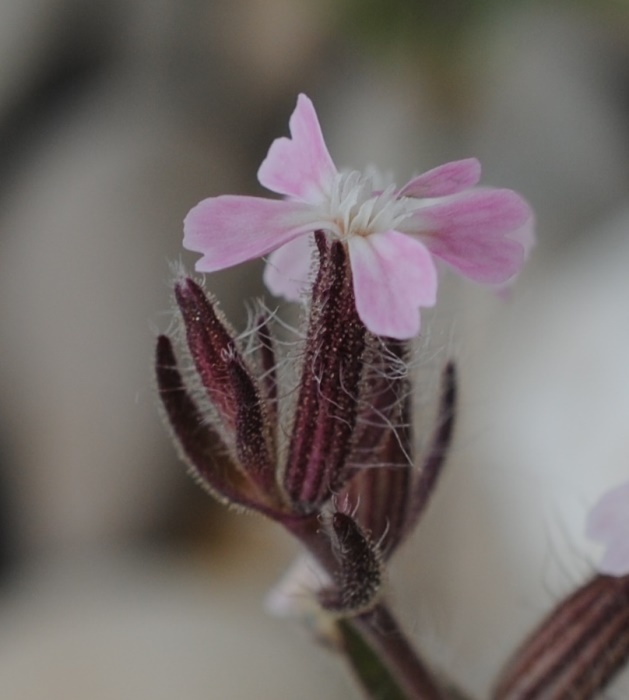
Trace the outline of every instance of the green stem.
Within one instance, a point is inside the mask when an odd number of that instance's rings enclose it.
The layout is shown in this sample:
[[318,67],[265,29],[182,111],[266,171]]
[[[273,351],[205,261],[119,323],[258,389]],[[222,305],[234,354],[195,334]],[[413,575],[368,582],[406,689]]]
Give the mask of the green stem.
[[[380,602],[372,609],[358,616],[344,618],[336,624],[342,638],[342,648],[368,696],[374,700],[448,700],[448,696],[438,684],[411,644],[384,602]],[[332,573],[338,565],[330,544],[330,538],[322,532],[320,520],[315,515],[298,518],[286,518],[282,524],[304,544],[311,554],[325,570]]]
[[372,610],[362,615],[340,621],[337,625],[343,639],[343,648],[352,667],[368,696],[374,700],[446,700],[447,696],[412,646],[385,603],[380,603]]

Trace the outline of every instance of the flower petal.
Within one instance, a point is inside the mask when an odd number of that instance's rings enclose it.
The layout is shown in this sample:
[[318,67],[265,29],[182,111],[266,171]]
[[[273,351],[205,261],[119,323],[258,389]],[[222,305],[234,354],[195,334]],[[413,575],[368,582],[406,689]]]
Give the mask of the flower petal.
[[480,178],[481,172],[480,162],[474,158],[470,158],[444,164],[428,171],[412,179],[399,191],[398,196],[403,196],[421,198],[439,197],[458,193],[477,184]]
[[[421,208],[405,223],[405,231],[413,226],[433,255],[442,259],[463,275],[476,281],[491,284],[503,284],[519,272],[525,257],[525,241],[516,240],[519,234],[533,218],[529,205],[513,191],[498,189],[475,189],[444,201]],[[531,239],[531,229],[527,235]]]
[[186,249],[204,254],[195,266],[198,271],[209,272],[229,267],[247,260],[262,256],[299,236],[327,226],[327,222],[317,221],[312,207],[304,203],[243,196],[224,195],[203,200],[189,212],[184,222],[184,237],[183,244]]
[[436,299],[437,277],[436,270],[429,252],[422,243],[394,230],[383,233],[373,234],[367,237],[353,236],[349,242],[350,260],[357,311],[365,326],[375,334],[400,339],[407,339],[416,335],[420,327],[419,306],[433,306]]
[[529,258],[530,253],[536,242],[535,229],[535,221],[533,216],[531,216],[524,225],[508,234],[509,238],[519,243],[523,247],[525,260]]
[[[521,245],[523,250],[523,263],[527,260],[536,242],[535,231],[535,224],[534,217],[531,217],[525,225],[507,235],[507,237]],[[493,286],[498,297],[506,300],[510,298],[513,286],[517,278],[517,274],[504,282]]]
[[591,510],[588,516],[586,526],[586,535],[590,538],[600,542],[605,545],[605,553],[597,569],[602,573],[617,576],[629,575],[629,481],[606,492]]
[[308,283],[311,269],[312,253],[314,243],[311,235],[297,237],[273,252],[268,256],[263,278],[266,285],[270,292],[276,296],[282,296],[290,301],[300,301],[304,290]]
[[327,149],[313,104],[307,96],[300,94],[297,101],[297,105],[289,121],[291,138],[284,137],[276,139],[272,144],[266,158],[261,165],[258,172],[258,180],[265,187],[274,192],[311,202],[319,202],[328,194],[330,185],[337,173],[336,168]]
[[626,530],[622,535],[612,539],[607,544],[606,551],[601,559],[597,568],[600,573],[613,576],[625,576],[629,574],[629,540]]
[[627,534],[629,539],[629,481],[606,492],[591,510],[587,519],[586,534],[591,538],[603,542],[607,540],[620,530],[622,534]]

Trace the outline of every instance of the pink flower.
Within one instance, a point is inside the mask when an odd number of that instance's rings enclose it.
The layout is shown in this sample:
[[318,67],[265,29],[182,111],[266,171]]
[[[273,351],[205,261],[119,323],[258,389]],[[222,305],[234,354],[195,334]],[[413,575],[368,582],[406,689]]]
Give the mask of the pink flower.
[[213,272],[270,253],[264,279],[272,292],[297,301],[310,271],[311,234],[318,229],[343,242],[348,247],[357,312],[368,329],[376,334],[405,340],[417,334],[420,327],[419,307],[431,307],[436,301],[437,274],[433,257],[439,258],[467,278],[492,285],[502,285],[514,277],[521,268],[532,233],[532,213],[526,201],[510,190],[475,187],[480,177],[480,164],[475,158],[448,163],[415,177],[399,189],[394,184],[382,189],[370,173],[338,172],[327,150],[312,101],[302,94],[289,121],[291,137],[275,140],[259,170],[258,179],[267,189],[284,196],[284,200],[228,195],[205,199],[190,211],[184,222],[184,247],[203,254],[196,267],[198,271]]
[[605,550],[598,569],[601,573],[616,576],[622,576],[629,575],[629,481],[608,491],[591,510],[588,517],[586,527],[586,533],[588,537],[604,544]]

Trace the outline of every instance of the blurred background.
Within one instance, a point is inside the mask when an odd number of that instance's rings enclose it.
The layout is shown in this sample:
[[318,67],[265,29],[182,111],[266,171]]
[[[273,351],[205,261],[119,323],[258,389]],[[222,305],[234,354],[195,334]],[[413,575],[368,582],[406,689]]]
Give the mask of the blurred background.
[[[263,194],[254,175],[272,139],[285,133],[298,91],[313,98],[336,165],[391,169],[400,181],[448,160],[477,155],[484,165],[483,183],[518,189],[537,212],[538,246],[508,300],[448,277],[418,345],[418,386],[428,412],[433,404],[431,367],[453,355],[461,367],[461,416],[454,452],[425,522],[396,562],[390,584],[395,607],[416,642],[476,698],[485,698],[498,668],[541,615],[591,573],[597,552],[583,537],[584,515],[601,493],[629,476],[629,196],[629,7],[624,0],[559,1],[413,0],[1,0],[0,22],[0,694],[8,700],[274,698],[347,698],[355,692],[345,671],[299,629],[264,613],[264,595],[295,552],[283,534],[255,518],[237,517],[219,508],[188,480],[159,419],[150,365],[156,333],[172,328],[171,263],[195,264],[181,246],[181,220],[201,198],[222,193]],[[209,276],[207,283],[237,327],[245,321],[245,300],[262,294],[259,262]],[[620,678],[611,696],[626,697],[629,683]]]

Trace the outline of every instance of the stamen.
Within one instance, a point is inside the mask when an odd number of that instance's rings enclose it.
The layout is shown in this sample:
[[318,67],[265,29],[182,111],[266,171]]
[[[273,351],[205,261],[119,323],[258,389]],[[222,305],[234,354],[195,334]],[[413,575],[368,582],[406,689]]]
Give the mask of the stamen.
[[374,182],[375,178],[373,174],[356,171],[338,174],[330,195],[328,216],[338,224],[338,230],[333,232],[342,240],[346,240],[352,236],[367,236],[374,233],[381,233],[395,228],[413,213],[408,198],[396,198],[396,184],[390,184],[383,190],[376,189]]

